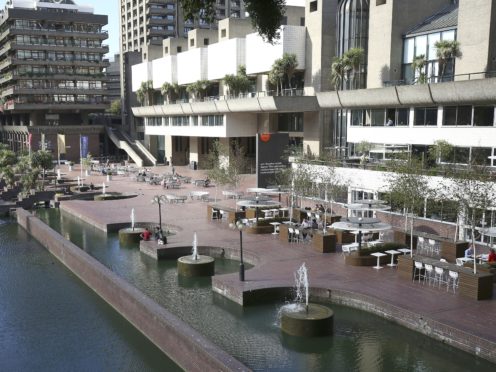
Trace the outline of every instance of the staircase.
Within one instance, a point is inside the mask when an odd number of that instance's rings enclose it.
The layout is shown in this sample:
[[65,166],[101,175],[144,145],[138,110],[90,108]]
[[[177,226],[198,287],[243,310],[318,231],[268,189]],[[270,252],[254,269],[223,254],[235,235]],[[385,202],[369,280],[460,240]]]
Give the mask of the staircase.
[[138,141],[133,140],[126,134],[119,129],[113,128],[106,125],[106,130],[107,134],[116,147],[126,152],[136,165],[140,167],[156,165],[157,161],[155,157]]

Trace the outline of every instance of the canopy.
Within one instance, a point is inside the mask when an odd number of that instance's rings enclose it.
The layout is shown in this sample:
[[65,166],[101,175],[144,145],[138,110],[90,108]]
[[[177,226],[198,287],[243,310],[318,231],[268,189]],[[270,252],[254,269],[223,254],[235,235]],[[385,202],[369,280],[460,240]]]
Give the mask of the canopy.
[[255,208],[277,207],[278,207],[282,204],[277,201],[275,201],[271,199],[264,200],[256,199],[242,199],[244,200],[240,200],[235,203],[239,206]]

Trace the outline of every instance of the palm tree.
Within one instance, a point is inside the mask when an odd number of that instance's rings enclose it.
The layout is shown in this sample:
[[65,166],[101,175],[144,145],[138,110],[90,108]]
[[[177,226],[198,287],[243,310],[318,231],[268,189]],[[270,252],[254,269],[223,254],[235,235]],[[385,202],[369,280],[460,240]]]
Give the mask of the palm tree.
[[161,89],[161,93],[168,103],[170,103],[175,100],[173,99],[178,96],[179,90],[179,85],[176,83],[170,83],[166,82],[162,85]]
[[427,83],[427,76],[424,69],[427,63],[427,60],[425,59],[425,55],[421,54],[413,59],[412,63],[412,67],[414,70],[418,75],[417,79],[415,81],[416,83],[423,84]]
[[360,71],[360,65],[364,59],[365,55],[364,49],[360,48],[352,48],[344,53],[343,58],[344,67],[347,74],[348,78],[351,82],[352,89],[358,88],[355,80],[356,76]]
[[341,87],[344,77],[345,69],[344,62],[342,57],[335,57],[331,65],[331,78],[330,76],[331,83],[334,87],[335,90],[339,90]]
[[442,40],[436,42],[434,46],[435,46],[436,50],[436,55],[438,59],[438,64],[441,69],[440,80],[443,81],[446,67],[448,63],[456,58],[461,57],[460,44],[457,40]]
[[294,54],[284,53],[281,62],[285,75],[287,76],[289,88],[292,89],[292,85],[291,82],[295,72],[298,65],[297,57],[296,54]]
[[269,83],[274,86],[276,87],[276,94],[279,95],[279,92],[282,92],[283,86],[283,82],[285,74],[284,67],[282,64],[282,59],[277,59],[272,66],[272,68],[268,75]]
[[153,100],[153,91],[154,93],[153,85],[153,81],[149,80],[147,81],[142,82],[140,87],[136,93],[137,97],[139,103],[146,106],[151,105]]

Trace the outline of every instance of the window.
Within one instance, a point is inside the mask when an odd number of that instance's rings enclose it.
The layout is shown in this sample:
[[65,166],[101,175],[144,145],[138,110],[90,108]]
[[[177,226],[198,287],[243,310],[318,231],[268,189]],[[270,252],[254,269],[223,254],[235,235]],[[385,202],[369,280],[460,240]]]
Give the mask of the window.
[[302,17],[300,19],[300,26],[305,26],[305,19],[306,18]]
[[221,37],[224,38],[225,38],[227,34],[226,29],[222,29],[221,32]]
[[402,109],[397,109],[396,112],[396,118],[395,125],[400,126],[407,126],[409,123],[409,109],[404,108]]
[[480,148],[474,147],[476,148],[472,148],[471,157],[472,162],[477,165],[480,165],[491,166],[491,160],[490,158],[492,153],[492,149],[490,148]]
[[182,52],[182,48],[183,47],[179,46],[177,48],[177,53],[181,53]]
[[166,46],[164,49],[165,54],[169,54],[169,47]]
[[195,44],[195,43],[194,39],[190,39],[190,46],[192,46],[192,48]]
[[376,0],[376,6],[382,5],[386,4],[386,0]]
[[351,126],[363,126],[365,122],[365,111],[363,110],[351,110]]
[[317,11],[318,7],[318,1],[311,1],[310,4],[310,9],[309,7],[310,12],[314,12]]
[[450,106],[444,107],[443,114],[444,112],[443,119],[443,126],[470,126],[472,121],[472,106]]
[[208,38],[204,38],[203,42],[204,46],[208,46],[209,44],[209,39]]
[[278,115],[278,130],[282,132],[303,132],[303,113],[284,113]]
[[287,25],[287,20],[288,22],[287,16],[283,16],[281,20],[280,26],[281,25]]
[[426,108],[415,108],[414,115],[414,125],[417,126],[436,126],[437,124],[437,107],[430,107]]
[[494,120],[494,107],[492,106],[475,106],[474,109],[474,116],[473,125],[476,126],[493,126]]
[[374,109],[370,110],[370,122],[371,126],[384,126],[385,124],[385,110],[383,109]]

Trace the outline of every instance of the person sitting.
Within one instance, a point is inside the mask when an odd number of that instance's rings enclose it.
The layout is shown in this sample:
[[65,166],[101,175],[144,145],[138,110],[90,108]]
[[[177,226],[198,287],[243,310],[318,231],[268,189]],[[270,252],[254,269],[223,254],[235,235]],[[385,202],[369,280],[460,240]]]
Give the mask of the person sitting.
[[95,188],[94,184],[91,182],[89,186],[90,190],[94,190]]
[[301,228],[304,229],[310,228],[311,225],[310,224],[307,218],[306,218],[302,221],[301,226]]
[[469,246],[469,248],[465,250],[465,256],[463,257],[468,258],[472,258],[473,256],[474,250],[473,252],[473,247],[471,246]]
[[321,204],[320,203],[319,210],[321,212],[325,212],[325,209],[323,205]]
[[488,256],[487,260],[489,263],[494,262],[496,262],[496,250],[493,248],[491,248]]
[[317,219],[313,219],[312,221],[311,228],[314,229],[318,229],[318,224],[316,220]]
[[207,176],[206,179],[204,181],[204,187],[209,187],[210,183],[210,180]]
[[149,228],[145,228],[145,229],[141,235],[140,233],[140,237],[145,241],[149,241],[151,236],[151,232],[147,229]]

